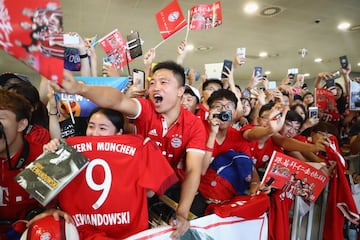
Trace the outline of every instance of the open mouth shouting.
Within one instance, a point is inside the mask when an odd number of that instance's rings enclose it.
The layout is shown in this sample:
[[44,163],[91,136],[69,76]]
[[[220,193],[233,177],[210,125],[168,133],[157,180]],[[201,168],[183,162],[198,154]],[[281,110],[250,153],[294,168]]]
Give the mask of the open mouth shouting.
[[159,94],[154,94],[153,99],[154,97],[154,102],[155,104],[159,104],[163,101],[163,97]]

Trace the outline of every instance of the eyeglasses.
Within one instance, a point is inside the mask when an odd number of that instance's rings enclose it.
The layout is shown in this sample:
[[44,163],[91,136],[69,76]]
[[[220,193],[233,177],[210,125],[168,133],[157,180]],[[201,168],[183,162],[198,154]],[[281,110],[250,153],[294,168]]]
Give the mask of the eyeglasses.
[[218,90],[220,90],[213,87],[208,87],[203,90],[207,90],[213,92]]
[[223,109],[228,110],[233,110],[235,108],[235,104],[231,102],[230,102],[226,104],[222,104],[218,103],[212,105],[211,108],[220,111]]
[[293,126],[290,122],[285,121],[285,126],[290,130],[294,130],[295,132],[299,132],[300,131],[299,127],[297,127]]

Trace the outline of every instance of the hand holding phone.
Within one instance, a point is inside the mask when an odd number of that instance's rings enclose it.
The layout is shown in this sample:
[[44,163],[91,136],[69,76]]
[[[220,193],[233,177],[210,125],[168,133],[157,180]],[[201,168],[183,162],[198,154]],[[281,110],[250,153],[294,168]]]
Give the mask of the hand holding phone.
[[262,74],[262,67],[258,66],[257,65],[254,69],[254,77],[260,77]]
[[309,118],[318,118],[318,107],[309,107]]
[[133,69],[133,83],[134,87],[136,87],[138,89],[145,89],[145,72],[141,70],[137,69]]
[[[232,68],[232,61],[228,60],[224,60],[222,71],[221,78],[228,78],[228,76],[223,73],[225,73],[229,74]],[[228,68],[229,70],[226,69]]]
[[348,60],[346,55],[342,56],[339,57],[340,64],[342,68],[343,69],[347,69],[348,67]]

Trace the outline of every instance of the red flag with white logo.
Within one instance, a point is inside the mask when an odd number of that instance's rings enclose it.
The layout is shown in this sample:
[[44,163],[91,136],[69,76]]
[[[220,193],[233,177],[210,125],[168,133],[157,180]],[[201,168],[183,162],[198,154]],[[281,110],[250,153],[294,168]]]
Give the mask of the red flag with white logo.
[[177,0],[173,0],[171,3],[164,8],[158,12],[156,14],[156,18],[158,25],[159,29],[163,39],[166,39],[186,26],[187,24],[179,4]]
[[210,4],[206,4],[196,5],[191,8],[190,13],[190,30],[197,30],[213,28],[218,26],[222,24],[222,10],[220,1]]

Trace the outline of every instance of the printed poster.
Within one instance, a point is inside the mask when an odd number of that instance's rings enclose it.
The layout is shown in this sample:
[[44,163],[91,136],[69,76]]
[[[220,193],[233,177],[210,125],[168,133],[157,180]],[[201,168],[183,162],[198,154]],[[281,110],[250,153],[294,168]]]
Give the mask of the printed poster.
[[63,15],[62,13],[60,0],[16,0],[2,0],[0,3],[0,48],[10,55],[21,61],[50,80],[61,84],[63,77],[63,73],[64,63],[63,59],[64,55],[64,49],[53,44],[54,41],[62,41],[62,35],[63,31],[62,20]]
[[222,13],[221,2],[219,1],[211,4],[202,4],[193,6],[190,11],[190,30],[197,30],[208,29],[220,26],[222,23]]
[[118,29],[116,29],[111,32],[102,38],[98,40],[98,42],[105,52],[105,53],[109,59],[113,59],[113,62],[111,62],[115,67],[115,68],[119,70],[132,61],[130,54],[130,53],[127,49],[127,43],[122,36]]
[[[88,99],[82,96],[78,95],[62,93],[56,93],[55,95],[57,102],[58,111],[64,114],[69,114],[69,105],[74,117],[88,117],[92,110],[98,106]],[[75,80],[80,80],[84,82],[89,85],[93,85],[108,86],[118,89],[123,92],[128,88],[129,84],[129,77],[83,77],[77,76]]]
[[360,82],[355,81],[351,80],[350,81],[350,92],[349,97],[350,97],[349,101],[350,103],[350,107],[349,105],[350,110],[359,111],[360,111]]
[[340,117],[340,116],[338,112],[336,100],[334,95],[331,90],[324,88],[316,88],[315,91],[315,103],[319,110],[319,116],[320,120],[327,122],[338,122]]
[[269,164],[263,177],[262,183],[268,182],[272,177],[273,181],[270,186],[274,188],[281,189],[284,191],[292,193],[294,195],[303,197],[304,200],[308,201],[315,202],[329,180],[328,176],[321,171],[310,165],[305,162],[301,161],[297,159],[276,151],[274,151],[270,160]]

